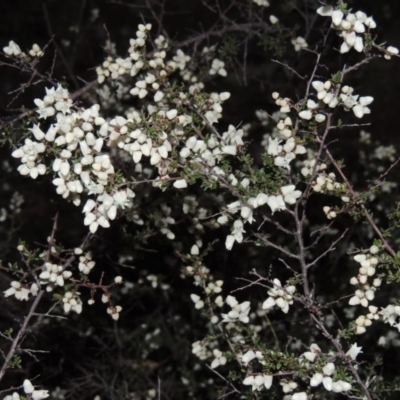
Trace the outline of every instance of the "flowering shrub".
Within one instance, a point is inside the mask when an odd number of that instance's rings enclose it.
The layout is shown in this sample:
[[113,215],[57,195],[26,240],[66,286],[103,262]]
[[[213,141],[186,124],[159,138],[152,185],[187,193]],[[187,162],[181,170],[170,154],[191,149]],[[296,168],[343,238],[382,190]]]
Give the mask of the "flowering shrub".
[[[316,27],[297,31],[284,27],[287,10],[277,17],[269,12],[275,1],[251,0],[222,8],[223,1],[205,5],[219,16],[208,32],[179,42],[168,35],[151,4],[152,23],[141,22],[123,50],[108,41],[104,59],[92,68],[93,80],[74,91],[74,78],[63,80],[40,68],[50,51],[49,44],[33,44],[26,53],[13,39],[3,49],[2,65],[30,75],[11,101],[32,89],[32,98],[17,115],[2,122],[2,139],[9,155],[2,164],[6,179],[4,191],[12,193],[0,213],[6,245],[1,266],[4,302],[10,310],[1,331],[3,361],[0,373],[6,399],[82,398],[95,399],[208,398],[256,398],[294,400],[327,399],[393,399],[398,383],[391,362],[382,358],[383,349],[399,347],[400,308],[396,286],[400,278],[396,235],[400,217],[396,196],[397,148],[376,142],[365,130],[375,99],[351,78],[369,63],[396,63],[399,50],[375,37],[379,21],[342,1],[328,5],[306,4]],[[252,110],[251,116],[229,117],[229,103],[241,97],[223,87],[238,67],[245,81],[251,77],[246,70],[248,49],[257,45],[276,56],[307,57],[305,76],[283,61],[275,60],[293,78],[290,86],[271,80],[267,110]],[[30,214],[23,211],[31,196],[39,198],[44,191],[40,226],[29,235]],[[340,148],[350,130],[361,137],[353,151],[357,159],[342,160]],[[338,67],[337,57],[345,52],[352,56]],[[243,50],[243,61],[236,55]]]

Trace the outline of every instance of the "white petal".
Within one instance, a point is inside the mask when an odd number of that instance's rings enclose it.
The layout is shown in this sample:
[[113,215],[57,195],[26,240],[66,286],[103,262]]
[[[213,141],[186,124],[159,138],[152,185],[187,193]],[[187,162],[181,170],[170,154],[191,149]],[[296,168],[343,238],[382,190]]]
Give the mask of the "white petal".
[[367,106],[373,102],[374,98],[371,96],[363,96],[359,98],[359,103],[363,106]]
[[364,109],[362,105],[360,104],[358,104],[352,108],[353,112],[357,118],[362,118],[364,115]]
[[264,385],[266,389],[268,389],[272,386],[273,378],[273,377],[268,375],[264,375]]
[[335,365],[331,362],[327,364],[326,364],[323,369],[324,374],[329,376],[333,374],[335,370]]
[[354,47],[355,50],[359,52],[362,52],[364,48],[363,38],[358,36],[357,35],[356,41]]
[[34,389],[33,385],[32,384],[29,380],[25,379],[23,383],[23,387],[24,391],[26,394],[30,394],[33,393]]
[[324,377],[323,380],[323,385],[327,391],[331,391],[332,389],[332,378],[328,377]]
[[323,375],[321,373],[317,373],[311,378],[310,382],[310,386],[314,387],[319,385],[322,381],[323,379]]
[[332,16],[333,11],[333,7],[331,6],[324,6],[320,7],[316,10],[317,14],[321,15],[322,16]]
[[262,306],[262,309],[270,309],[275,306],[275,301],[272,297],[268,297],[270,298],[267,298],[267,300],[265,300]]
[[349,305],[356,305],[360,304],[360,300],[358,296],[353,296],[349,301]]
[[187,187],[187,183],[185,179],[179,179],[181,180],[176,180],[173,185],[175,188],[180,189],[185,188]]
[[313,88],[319,92],[324,90],[324,83],[320,81],[316,81],[312,82],[312,84]]
[[312,117],[312,112],[309,110],[304,110],[299,113],[299,117],[306,120],[310,120]]
[[345,53],[350,52],[348,51],[352,48],[345,42],[343,42],[340,49],[340,53],[343,53],[341,54]]
[[340,25],[342,21],[344,15],[342,11],[340,10],[334,10],[331,15],[333,24],[338,25]]

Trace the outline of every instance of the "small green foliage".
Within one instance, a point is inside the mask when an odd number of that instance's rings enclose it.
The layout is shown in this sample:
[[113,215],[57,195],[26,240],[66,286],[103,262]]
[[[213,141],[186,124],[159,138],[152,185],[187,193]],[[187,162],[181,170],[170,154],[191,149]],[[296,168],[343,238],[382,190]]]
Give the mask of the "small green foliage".
[[333,84],[341,84],[342,82],[343,77],[342,76],[342,72],[340,71],[337,72],[331,75],[331,80]]
[[240,45],[237,36],[227,34],[222,37],[221,44],[218,49],[217,53],[219,58],[223,60],[227,60],[231,57],[233,57],[237,55],[239,51],[240,47]]
[[15,369],[21,369],[22,367],[22,360],[20,356],[18,355],[14,355],[14,356],[11,360],[8,365],[8,368]]

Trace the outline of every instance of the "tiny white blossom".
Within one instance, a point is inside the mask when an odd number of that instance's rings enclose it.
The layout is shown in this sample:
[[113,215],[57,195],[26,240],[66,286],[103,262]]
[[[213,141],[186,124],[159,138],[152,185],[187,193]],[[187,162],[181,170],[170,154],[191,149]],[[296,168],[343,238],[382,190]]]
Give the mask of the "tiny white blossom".
[[363,352],[361,351],[362,347],[361,346],[359,347],[358,348],[357,343],[354,343],[351,347],[347,352],[346,355],[347,355],[353,360],[355,360],[358,354]]
[[173,186],[178,189],[182,189],[187,187],[187,181],[184,179],[179,179],[174,182]]

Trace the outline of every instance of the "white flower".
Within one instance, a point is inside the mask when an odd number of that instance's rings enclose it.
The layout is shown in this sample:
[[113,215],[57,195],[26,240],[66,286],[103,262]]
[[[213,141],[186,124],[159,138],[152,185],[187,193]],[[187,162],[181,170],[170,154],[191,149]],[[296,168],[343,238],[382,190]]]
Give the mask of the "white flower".
[[320,353],[321,355],[321,350],[317,344],[313,343],[310,347],[310,351],[308,351],[302,354],[302,356],[311,362],[314,362],[316,358]]
[[315,373],[311,379],[310,382],[310,386],[314,387],[320,385],[322,381],[324,387],[327,391],[331,391],[332,389],[332,378],[330,377],[335,371],[335,365],[332,363],[327,363],[323,368],[323,375],[320,373]]
[[221,150],[223,154],[234,155],[238,154],[237,153],[237,149],[235,145],[229,145],[227,146],[223,146]]
[[272,15],[270,15],[269,18],[270,21],[273,25],[279,22],[278,18],[276,16]]
[[245,354],[241,356],[241,360],[244,366],[247,366],[249,363],[250,362],[257,357],[255,352],[252,350],[250,350],[245,353]]
[[218,59],[214,59],[212,62],[212,65],[210,71],[209,69],[209,74],[212,75],[218,74],[225,77],[226,75],[227,77],[227,72],[224,67],[225,65],[225,63]]
[[226,357],[224,357],[221,351],[217,349],[213,349],[213,354],[215,358],[212,362],[211,364],[211,368],[214,369],[218,367],[218,366],[225,365],[227,361]]
[[195,294],[191,294],[190,296],[191,300],[195,303],[195,307],[196,309],[200,309],[204,307],[204,303],[199,296]]
[[32,400],[41,400],[46,398],[49,397],[49,394],[47,390],[35,390],[32,394]]
[[274,279],[273,283],[275,288],[269,290],[268,293],[270,297],[265,300],[261,308],[268,310],[275,306],[279,307],[284,313],[287,313],[289,309],[289,305],[293,304],[293,299],[292,295],[295,291],[295,286],[290,285],[283,289],[281,283],[279,279]]
[[311,379],[310,381],[310,385],[311,387],[315,387],[319,385],[323,380],[323,375],[320,373],[315,373]]
[[39,141],[43,139],[45,136],[44,132],[40,129],[39,125],[34,124],[32,128],[29,128],[29,129],[35,137],[35,139]]
[[256,198],[257,207],[258,207],[262,206],[267,203],[268,197],[267,195],[263,193],[259,193]]
[[311,110],[307,109],[308,110],[304,110],[299,113],[299,117],[306,120],[310,120],[312,118],[312,114]]
[[317,14],[321,15],[322,16],[332,16],[333,11],[333,7],[331,6],[324,6],[320,7],[316,10]]
[[174,182],[173,186],[178,189],[182,189],[187,187],[187,181],[184,179],[179,179]]
[[284,197],[284,201],[289,204],[295,204],[298,198],[301,196],[302,192],[298,190],[295,190],[295,185],[287,185],[280,188],[281,192]]
[[282,146],[280,145],[281,141],[280,142],[277,138],[273,139],[270,138],[268,142],[268,147],[267,152],[269,155],[276,156],[282,151]]
[[399,53],[399,49],[396,49],[398,48],[392,46],[388,46],[386,50],[389,54],[394,55],[398,55]]
[[278,196],[273,195],[271,196],[269,196],[267,202],[268,205],[271,209],[273,215],[275,211],[279,211],[287,209],[284,201],[282,195],[276,195]]
[[263,375],[257,375],[253,376],[253,375],[246,377],[243,382],[244,385],[251,385],[252,387],[252,391],[260,391],[264,385],[265,389],[269,389],[272,385],[273,376],[265,375],[266,374]]
[[331,16],[333,24],[339,26],[341,23],[343,19],[344,15],[342,11],[337,9],[332,12]]
[[231,250],[235,241],[235,237],[233,235],[229,235],[226,237],[225,246],[227,250]]
[[3,292],[5,297],[14,296],[18,300],[23,301],[21,300],[26,300],[26,302],[29,298],[30,290],[22,286],[20,282],[16,281],[12,281],[10,285],[11,285],[11,287],[5,291]]
[[332,391],[338,393],[350,390],[352,386],[351,385],[350,383],[340,380],[337,381],[332,383]]
[[291,400],[307,400],[308,398],[307,394],[304,392],[298,392],[300,393],[296,393],[291,396]]
[[20,397],[18,393],[16,392],[15,392],[11,395],[9,395],[4,398],[4,400],[20,400]]
[[177,111],[176,109],[172,109],[166,112],[167,119],[168,118],[170,120],[175,119],[177,115]]
[[329,376],[333,374],[335,370],[335,365],[331,362],[330,362],[323,367],[323,371],[325,375]]
[[358,348],[357,343],[354,343],[351,347],[347,352],[346,355],[347,355],[353,360],[355,360],[358,354],[363,352],[361,351],[362,347],[361,346],[359,347]]
[[260,6],[268,7],[270,5],[268,1],[266,0],[253,0],[253,2]]
[[111,314],[112,319],[116,321],[119,319],[119,314],[122,310],[122,307],[118,305],[114,307],[111,307],[111,306],[107,308],[107,312],[110,316]]
[[248,315],[250,311],[250,302],[246,301],[240,304],[237,301],[235,297],[231,296],[227,296],[226,303],[231,306],[232,310],[226,314],[222,314],[223,320],[222,322],[234,322],[239,321],[243,323],[248,323],[249,319]]
[[264,358],[262,353],[259,351],[254,352],[253,350],[249,350],[244,354],[240,356],[240,358],[244,366],[248,366],[249,363],[254,359],[262,360]]
[[23,387],[24,391],[26,394],[30,394],[33,393],[34,389],[33,385],[32,384],[29,380],[25,379],[23,383]]
[[291,40],[291,42],[293,45],[296,52],[297,52],[303,49],[308,47],[306,40],[302,37],[299,36]]
[[4,47],[3,50],[4,53],[9,56],[18,56],[22,54],[23,54],[20,48],[14,41],[10,41],[8,45],[9,46]]
[[243,240],[243,233],[245,233],[245,231],[243,228],[243,222],[239,219],[235,221],[233,225],[233,229],[231,235],[228,235],[226,239],[226,243],[225,243],[227,250],[231,250],[234,243],[236,241],[240,244]]

